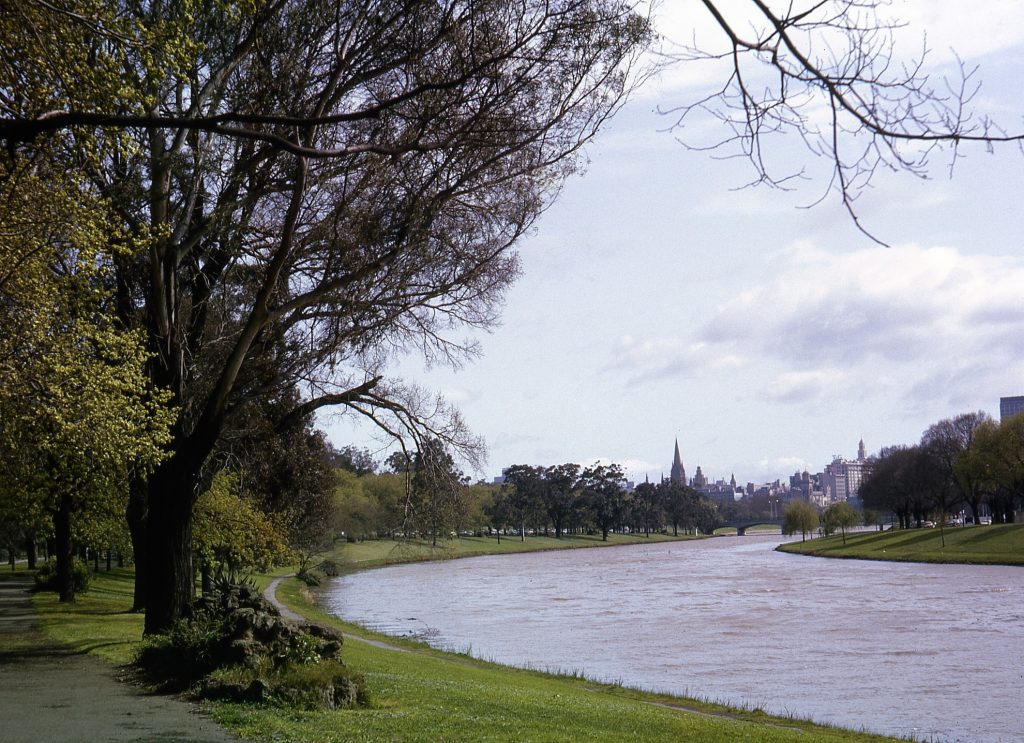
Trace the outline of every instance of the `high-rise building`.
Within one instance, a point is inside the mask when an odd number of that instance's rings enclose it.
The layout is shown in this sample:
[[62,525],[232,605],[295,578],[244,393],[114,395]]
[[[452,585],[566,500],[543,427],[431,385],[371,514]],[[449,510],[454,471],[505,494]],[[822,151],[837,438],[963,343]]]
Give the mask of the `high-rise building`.
[[867,473],[868,466],[866,448],[862,439],[858,447],[858,456],[856,460],[848,460],[838,455],[835,456],[831,464],[827,465],[822,473],[823,487],[827,502],[832,503],[848,500],[857,497],[863,480]]
[[1000,397],[1000,421],[1005,421],[1014,416],[1024,412],[1024,396],[1014,396],[1010,397]]

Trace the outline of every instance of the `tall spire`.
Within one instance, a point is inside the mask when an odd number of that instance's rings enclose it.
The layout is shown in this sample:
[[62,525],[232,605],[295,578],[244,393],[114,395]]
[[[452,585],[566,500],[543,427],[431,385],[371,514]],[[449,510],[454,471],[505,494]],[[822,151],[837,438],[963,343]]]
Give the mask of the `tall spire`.
[[866,448],[862,437],[859,442],[858,451],[858,460],[864,462],[867,458]]
[[685,470],[682,463],[678,443],[678,439],[675,440],[674,456],[670,474],[670,482],[686,484]]

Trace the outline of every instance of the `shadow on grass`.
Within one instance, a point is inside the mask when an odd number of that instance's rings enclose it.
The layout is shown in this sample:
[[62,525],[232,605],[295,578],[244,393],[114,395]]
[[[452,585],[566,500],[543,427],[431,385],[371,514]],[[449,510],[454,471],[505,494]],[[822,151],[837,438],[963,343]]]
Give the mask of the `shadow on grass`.
[[1004,540],[1008,537],[1007,531],[996,527],[986,526],[970,527],[970,534],[959,541],[959,544],[966,546],[968,545],[972,546],[985,545],[993,541],[1000,542]]

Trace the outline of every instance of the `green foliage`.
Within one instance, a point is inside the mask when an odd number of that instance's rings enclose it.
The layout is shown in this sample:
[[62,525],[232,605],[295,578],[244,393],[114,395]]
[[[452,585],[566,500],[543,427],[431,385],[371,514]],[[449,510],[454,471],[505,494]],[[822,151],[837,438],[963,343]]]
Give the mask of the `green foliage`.
[[311,587],[315,587],[321,585],[321,580],[314,570],[311,569],[307,566],[303,566],[296,572],[296,578]]
[[193,688],[202,696],[261,702],[275,702],[303,708],[352,706],[366,696],[362,681],[340,664],[341,636],[318,627],[298,627],[282,619],[256,588],[248,586],[221,586],[222,590],[197,601],[189,617],[177,622],[168,633],[149,638],[138,654],[136,662],[148,678],[169,689]]
[[194,510],[193,547],[199,562],[212,571],[226,570],[234,577],[242,570],[251,569],[266,571],[291,560],[292,554],[288,547],[286,533],[279,523],[258,509],[239,489],[239,480],[236,474],[222,470],[213,477],[210,487],[200,496]]
[[821,520],[826,536],[832,534],[838,530],[842,532],[844,542],[846,537],[846,530],[857,524],[861,520],[856,511],[845,501],[841,501],[830,505],[822,515]]
[[0,519],[17,525],[25,535],[48,533],[52,521],[60,555],[71,553],[70,539],[99,548],[124,542],[124,514],[129,476],[143,476],[163,458],[173,414],[167,405],[170,396],[154,388],[143,368],[150,357],[141,333],[125,330],[115,316],[111,266],[125,248],[142,246],[112,225],[111,208],[74,169],[61,169],[46,161],[31,162],[15,159],[0,188],[0,328]]
[[787,503],[783,512],[783,525],[782,530],[784,534],[790,534],[801,533],[803,540],[807,534],[811,533],[819,526],[819,517],[817,509],[813,504],[803,500],[794,499]]
[[[367,706],[371,700],[364,677],[338,661],[318,660],[291,664],[275,669],[259,669],[240,667],[218,669],[211,673],[204,697],[259,702],[272,706],[305,711],[322,711],[340,707]],[[349,695],[350,699],[338,704],[338,697]]]
[[221,618],[202,613],[176,622],[168,633],[147,636],[135,659],[135,664],[145,672],[150,679],[157,680],[166,688],[185,689],[217,668],[221,661],[216,650],[224,630]]
[[[53,592],[59,590],[56,562],[52,559],[41,564],[35,575],[35,590]],[[92,574],[87,564],[77,558],[72,560],[71,569],[74,591],[83,593],[89,590]]]

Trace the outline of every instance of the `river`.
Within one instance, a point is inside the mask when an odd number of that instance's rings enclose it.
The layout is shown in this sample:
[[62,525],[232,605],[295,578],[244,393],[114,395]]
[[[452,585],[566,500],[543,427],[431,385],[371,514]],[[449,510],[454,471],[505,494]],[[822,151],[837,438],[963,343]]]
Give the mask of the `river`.
[[774,535],[522,554],[396,566],[335,578],[321,596],[328,609],[340,617],[394,635],[418,635],[435,646],[510,665],[584,674],[588,677],[808,718],[845,727],[934,741],[1006,742],[1024,740],[1024,569],[1016,567],[913,564],[813,558],[774,552],[782,537]]

